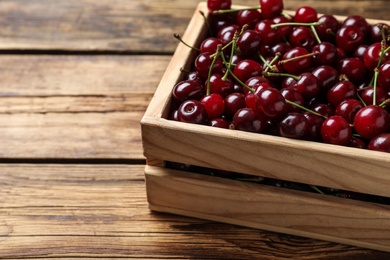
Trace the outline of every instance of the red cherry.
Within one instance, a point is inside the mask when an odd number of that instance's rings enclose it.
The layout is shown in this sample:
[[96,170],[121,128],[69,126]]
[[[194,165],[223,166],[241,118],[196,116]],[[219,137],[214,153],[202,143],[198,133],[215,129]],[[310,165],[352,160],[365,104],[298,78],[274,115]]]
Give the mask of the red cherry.
[[358,134],[364,138],[370,139],[380,134],[385,133],[389,129],[390,117],[385,109],[377,105],[370,105],[360,109],[356,114],[354,120],[354,128]]
[[338,145],[347,146],[349,143],[352,136],[352,129],[349,124],[343,117],[334,115],[326,119],[325,119],[321,127],[321,136],[325,143]]
[[296,10],[294,17],[294,22],[301,23],[312,23],[317,21],[318,15],[317,11],[312,7],[308,6],[302,6]]
[[231,7],[231,0],[208,0],[207,3],[208,8],[210,11],[214,11],[221,10],[230,9]]
[[[381,55],[382,49],[382,45],[380,41],[369,46],[366,51],[363,57],[364,64],[368,70],[372,71],[378,66]],[[386,62],[390,59],[390,53],[386,52],[382,57],[380,65]],[[387,48],[387,44],[383,47]]]
[[344,118],[351,124],[354,122],[354,118],[356,114],[363,106],[361,102],[359,100],[355,99],[348,99],[343,101],[336,107],[335,111],[335,115],[338,115],[343,117]]
[[258,113],[250,108],[241,108],[234,114],[231,125],[231,129],[232,128],[236,130],[239,130],[251,132],[261,133],[265,132],[267,124],[267,120],[266,119],[262,114]]
[[[211,65],[212,65],[213,59],[211,56],[213,53],[206,52],[204,53],[200,53],[197,57],[195,61],[195,68],[197,72],[198,72],[200,77],[207,79]],[[222,73],[222,70],[224,66],[223,63],[222,58],[218,57],[212,68],[212,73]]]
[[336,34],[336,45],[347,53],[353,53],[364,41],[364,35],[360,28],[361,27],[359,27],[355,25],[351,25],[349,26],[344,26],[339,29]]
[[390,153],[390,133],[385,133],[374,137],[374,138],[371,139],[368,145],[368,149],[378,151]]
[[303,114],[295,112],[294,112],[287,114],[279,123],[279,132],[282,137],[284,137],[296,139],[303,139],[307,134],[309,130],[309,124],[306,118]]
[[221,95],[214,93],[211,94],[207,96],[205,96],[200,100],[205,109],[206,109],[208,116],[209,119],[215,118],[220,116],[223,114],[225,107],[224,100]]
[[258,10],[240,10],[237,14],[237,16],[236,21],[238,25],[242,27],[242,26],[247,25],[248,27],[248,29],[254,29],[256,24],[263,18],[261,14]]
[[335,107],[336,107],[343,101],[347,99],[353,99],[357,98],[357,89],[353,83],[349,81],[341,81],[337,83],[327,92],[327,99],[330,104]]
[[284,8],[284,5],[283,0],[259,0],[262,14],[265,19],[271,19],[281,14]]
[[221,118],[214,118],[209,120],[209,125],[215,127],[228,129],[229,128],[229,124],[225,119]]
[[198,81],[190,80],[185,80],[179,82],[174,86],[172,94],[174,100],[181,103],[181,102],[185,100],[192,99],[198,100],[202,98],[205,94],[205,91],[203,87]]
[[178,112],[178,116],[181,122],[191,123],[198,124],[205,124],[207,121],[207,114],[206,110],[200,101],[194,100],[185,100],[179,107]]
[[274,118],[282,116],[285,113],[286,109],[286,102],[283,96],[280,92],[279,90],[272,88],[265,88],[258,92],[258,103],[257,105],[260,111],[261,111],[267,116],[270,118]]
[[244,82],[250,78],[253,77],[257,76],[261,76],[262,72],[262,66],[257,62],[253,60],[249,59],[244,59],[246,60],[239,61],[236,65],[233,71],[234,75],[243,82]]
[[388,92],[390,92],[390,61],[388,61],[380,66],[379,70],[378,79],[378,84],[384,89]]

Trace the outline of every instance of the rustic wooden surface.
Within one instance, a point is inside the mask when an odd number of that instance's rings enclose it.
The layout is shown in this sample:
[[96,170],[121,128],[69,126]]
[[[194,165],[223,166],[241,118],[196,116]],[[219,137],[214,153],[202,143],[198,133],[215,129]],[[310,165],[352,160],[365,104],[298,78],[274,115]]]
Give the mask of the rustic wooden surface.
[[[172,33],[182,33],[199,1],[87,0],[52,1],[48,0],[0,0],[0,134],[0,259],[98,258],[197,259],[389,259],[390,255],[382,252],[315,240],[285,235],[150,211],[146,199],[143,171],[145,162],[142,152],[139,122],[169,61],[177,43],[172,37]],[[358,13],[370,18],[387,19],[390,8],[387,1],[369,1],[357,0],[286,1],[285,8],[294,9],[305,4],[317,7],[320,12],[344,15]],[[257,0],[235,0],[235,4],[257,6]]]

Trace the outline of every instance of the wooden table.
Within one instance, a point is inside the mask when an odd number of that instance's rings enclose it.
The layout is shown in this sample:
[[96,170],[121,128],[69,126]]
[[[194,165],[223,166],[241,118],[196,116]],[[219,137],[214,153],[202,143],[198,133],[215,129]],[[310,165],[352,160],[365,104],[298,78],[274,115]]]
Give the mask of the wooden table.
[[[0,0],[0,199],[0,259],[33,258],[39,259],[58,258],[67,259],[76,258],[219,259],[390,259],[390,254],[332,243],[154,212],[148,210],[143,173],[145,161],[142,151],[139,122],[171,57],[177,43],[171,34],[183,32],[198,2],[194,0],[177,1],[141,0],[69,0],[65,1],[35,0]],[[387,1],[358,0],[290,1],[285,0],[285,9],[294,9],[305,4],[315,6],[320,12],[344,15],[356,13],[370,18],[387,19],[390,8]],[[238,0],[234,4],[257,5],[258,1]]]

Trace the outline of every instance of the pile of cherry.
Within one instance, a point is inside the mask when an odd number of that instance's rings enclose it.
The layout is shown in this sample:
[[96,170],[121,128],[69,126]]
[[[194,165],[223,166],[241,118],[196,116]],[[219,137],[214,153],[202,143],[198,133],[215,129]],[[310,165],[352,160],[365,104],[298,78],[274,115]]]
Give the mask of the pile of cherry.
[[210,12],[207,18],[207,22],[210,33],[200,46],[189,46],[197,51],[197,56],[191,68],[184,79],[175,85],[172,92],[173,106],[169,119],[185,122],[259,133],[270,134],[290,138],[308,140],[386,152],[390,152],[390,48],[389,25],[383,23],[369,24],[363,16],[352,15],[339,22],[333,15],[319,15],[314,8],[307,6],[300,7],[292,15],[284,14],[283,0],[260,0],[260,6],[239,10],[231,10],[231,0],[209,0],[207,4]]

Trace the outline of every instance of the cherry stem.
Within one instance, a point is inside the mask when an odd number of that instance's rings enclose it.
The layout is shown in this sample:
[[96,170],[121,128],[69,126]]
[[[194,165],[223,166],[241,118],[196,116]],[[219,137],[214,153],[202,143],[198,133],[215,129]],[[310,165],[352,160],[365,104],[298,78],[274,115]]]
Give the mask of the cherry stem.
[[363,106],[367,106],[367,105],[360,95],[361,94],[357,93],[357,96],[360,101],[361,103],[362,101]]
[[373,95],[373,105],[376,105],[377,93],[377,79],[379,74],[379,70],[376,68],[375,67],[374,74],[374,82],[373,86],[374,90]]
[[279,52],[277,53],[276,53],[275,57],[269,62],[266,61],[263,56],[259,53],[259,56],[260,58],[266,66],[265,70],[264,71],[264,72],[268,72],[268,70],[270,70],[274,72],[275,72],[275,67],[272,65],[280,58],[281,54]]
[[[236,31],[232,40],[224,46],[223,45],[222,50],[224,50],[228,47],[233,44],[234,38],[236,42],[238,38],[248,27],[248,25],[246,24],[242,27],[241,31],[237,34],[237,31]],[[213,57],[217,55],[215,52],[211,57]],[[235,52],[235,47],[233,49]]]
[[210,24],[204,12],[200,10],[199,12],[202,16],[203,17],[207,27],[210,34],[213,34],[212,31]]
[[321,40],[315,28],[315,26],[310,26],[313,33],[319,45],[321,42]]
[[190,71],[182,67],[180,68],[180,72],[189,73],[190,73]]
[[298,76],[286,73],[281,73],[269,72],[265,72],[264,70],[263,75],[266,76],[275,76],[290,77],[297,81],[301,78]]
[[206,96],[210,95],[210,80],[212,72],[212,70],[217,59],[220,53],[222,53],[222,47],[223,46],[219,45],[218,44],[216,54],[218,54],[214,56],[208,72],[208,76],[206,92]]
[[322,22],[305,23],[289,22],[285,22],[287,23],[281,23],[273,24],[272,23],[271,28],[275,28],[283,26],[317,26],[322,24]]
[[232,62],[236,47],[236,42],[238,38],[238,34],[236,31],[231,42],[232,47],[231,52],[229,63],[225,66],[227,66],[227,70],[222,79],[223,80],[225,81],[227,78],[232,65]]
[[[228,65],[227,69],[227,73],[228,71],[229,73],[235,80],[249,91],[253,93],[254,91],[255,93],[255,89],[252,88],[247,85],[243,82],[232,72],[230,67]],[[228,64],[222,52],[220,52],[220,55],[222,59],[225,64]]]
[[319,54],[317,53],[319,52],[311,52],[313,53],[309,53],[304,55],[298,56],[283,60],[279,61],[279,64],[282,65],[288,62],[296,60],[303,58],[311,57]]
[[316,191],[320,194],[324,195],[326,194],[317,187],[318,186],[310,185],[311,188]]
[[294,106],[299,108],[307,112],[311,113],[315,115],[326,119],[327,117],[316,112],[305,107],[298,104],[287,99],[285,99],[286,103],[287,103]]
[[388,99],[387,99],[380,104],[379,106],[383,108],[387,106],[390,102],[390,98]]
[[226,13],[229,13],[242,11],[249,10],[258,10],[262,8],[260,6],[256,6],[254,7],[239,9],[227,9],[219,10],[216,12],[222,14]]
[[184,41],[180,35],[178,34],[174,34],[174,37],[186,46],[196,51],[200,51],[198,48],[191,46],[185,42]]

